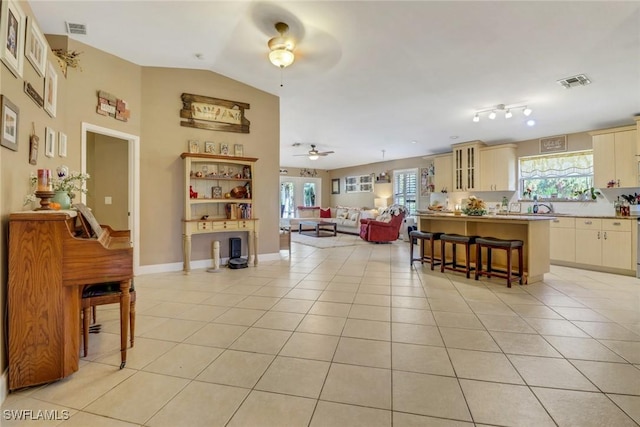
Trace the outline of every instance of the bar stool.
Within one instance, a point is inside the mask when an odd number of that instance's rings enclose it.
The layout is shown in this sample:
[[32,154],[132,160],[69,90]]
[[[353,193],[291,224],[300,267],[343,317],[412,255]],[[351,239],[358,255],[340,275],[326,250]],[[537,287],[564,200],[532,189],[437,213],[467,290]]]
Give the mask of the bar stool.
[[[441,264],[441,272],[448,270],[466,273],[466,278],[470,278],[470,272],[472,269],[470,265],[470,246],[476,243],[477,236],[467,236],[456,234],[444,234],[440,236],[441,244],[441,255],[442,259]],[[459,243],[465,246],[465,264],[463,265],[457,263],[456,252],[456,247]],[[446,243],[452,244],[453,255],[452,262],[448,263],[445,262],[445,247]]]
[[[423,265],[425,261],[431,264],[431,270],[434,270],[434,263],[441,264],[441,258],[434,258],[434,251],[435,241],[440,239],[442,232],[425,232],[414,230],[409,233],[410,241],[410,262],[412,267],[414,261],[420,261]],[[413,254],[414,252],[414,240],[420,240],[421,253],[419,258],[414,258]],[[429,256],[425,255],[425,247],[428,241],[430,250]]]
[[[511,283],[514,277],[518,279],[521,286],[523,282],[523,240],[506,240],[490,237],[478,237],[476,240],[476,260],[475,281],[482,275],[489,277],[494,276],[507,279],[507,287],[511,289]],[[507,254],[507,262],[506,271],[494,270],[492,264],[492,249],[499,249],[506,250]],[[512,253],[514,249],[518,251],[518,272],[515,276],[512,271]],[[482,248],[487,248],[487,267],[486,271],[482,270]]]

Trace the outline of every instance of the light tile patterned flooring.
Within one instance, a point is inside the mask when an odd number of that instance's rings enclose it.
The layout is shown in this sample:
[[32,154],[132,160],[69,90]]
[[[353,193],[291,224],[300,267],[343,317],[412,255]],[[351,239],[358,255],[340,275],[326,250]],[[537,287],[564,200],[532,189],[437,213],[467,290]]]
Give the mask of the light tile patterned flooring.
[[294,244],[291,259],[283,250],[280,261],[263,262],[256,268],[208,273],[200,269],[187,276],[180,273],[148,275],[135,278],[138,296],[136,340],[125,369],[119,370],[118,306],[101,306],[97,315],[104,332],[90,336],[90,355],[82,359],[80,370],[63,381],[10,394],[1,409],[69,410],[70,420],[20,423],[3,418],[1,425],[136,426],[461,426],[482,425],[509,426],[634,426],[640,422],[640,280],[633,278],[552,266],[543,283],[507,288],[502,279],[475,281],[458,274],[442,274],[418,263],[410,269],[407,243],[399,241],[392,244],[320,249]]

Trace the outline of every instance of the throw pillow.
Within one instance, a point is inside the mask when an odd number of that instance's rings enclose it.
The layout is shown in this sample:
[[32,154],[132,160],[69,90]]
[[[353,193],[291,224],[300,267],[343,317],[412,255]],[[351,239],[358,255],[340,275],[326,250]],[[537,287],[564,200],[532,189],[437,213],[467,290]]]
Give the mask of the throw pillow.
[[324,209],[320,208],[320,218],[331,218],[331,209],[329,208]]

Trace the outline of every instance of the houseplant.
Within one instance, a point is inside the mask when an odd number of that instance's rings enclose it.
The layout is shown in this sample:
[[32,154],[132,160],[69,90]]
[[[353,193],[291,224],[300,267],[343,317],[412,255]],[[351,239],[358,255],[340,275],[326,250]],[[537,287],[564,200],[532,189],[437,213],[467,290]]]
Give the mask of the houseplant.
[[468,199],[466,207],[463,208],[463,214],[471,216],[481,216],[486,214],[485,204],[483,200],[479,199],[475,196],[471,195]]
[[[59,203],[61,209],[69,209],[77,192],[85,194],[87,193],[85,184],[86,180],[90,178],[90,174],[73,171],[69,172],[68,166],[61,166],[56,169],[56,177],[52,181],[52,190],[56,193],[52,199],[52,201]],[[32,173],[30,179],[32,193],[25,196],[24,203],[26,205],[36,201],[36,197],[34,192],[37,182],[37,176]]]

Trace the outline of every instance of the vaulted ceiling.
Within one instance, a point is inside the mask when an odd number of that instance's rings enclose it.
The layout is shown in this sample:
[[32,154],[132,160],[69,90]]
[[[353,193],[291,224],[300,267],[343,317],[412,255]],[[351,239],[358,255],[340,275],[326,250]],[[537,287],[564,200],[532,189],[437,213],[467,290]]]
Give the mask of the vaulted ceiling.
[[[208,69],[281,97],[281,128],[280,157],[282,166],[330,169],[382,161],[396,159],[449,151],[449,144],[478,139],[490,144],[518,141],[633,123],[633,116],[640,114],[640,2],[586,1],[494,1],[304,1],[282,2],[231,1],[31,1],[30,4],[45,34],[66,34],[65,22],[86,24],[88,35],[71,35],[75,39],[143,66]],[[297,43],[294,64],[282,71],[268,62],[268,40],[277,35],[274,24],[280,20],[288,24]],[[501,111],[493,121],[484,112],[477,123],[471,121],[476,111],[489,109],[500,104],[529,105],[537,125],[528,127],[520,109],[508,120]],[[560,79],[584,73],[592,84],[566,89],[556,82]],[[313,161],[302,155],[315,143],[319,150],[336,153]]]

